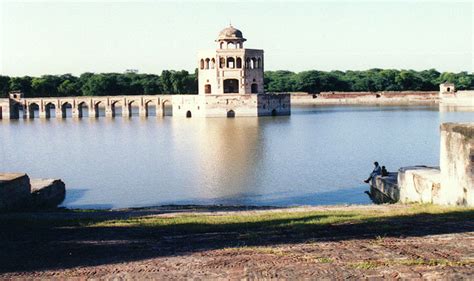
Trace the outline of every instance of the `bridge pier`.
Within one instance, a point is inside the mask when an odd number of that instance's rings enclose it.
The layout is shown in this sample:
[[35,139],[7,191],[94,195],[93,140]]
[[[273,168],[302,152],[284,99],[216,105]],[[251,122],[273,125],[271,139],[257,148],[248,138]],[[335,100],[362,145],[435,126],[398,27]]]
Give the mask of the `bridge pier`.
[[66,116],[64,115],[63,117],[63,110],[62,110],[60,105],[56,107],[55,110],[55,117],[61,119],[61,118],[65,118]]
[[95,118],[99,117],[99,112],[98,108],[95,108],[95,106],[91,106],[89,109],[89,114],[88,114],[90,118]]
[[147,117],[148,115],[148,110],[146,105],[140,105],[139,110],[139,116],[142,117]]
[[75,118],[82,118],[82,111],[79,107],[78,105],[73,105],[71,109],[72,117]]
[[131,105],[127,104],[126,103],[123,107],[122,105],[122,117],[126,118],[131,117],[132,110],[131,109]]
[[115,117],[115,110],[114,106],[110,105],[112,104],[107,104],[109,105],[106,105],[105,110],[105,116],[108,117],[112,118]]
[[42,105],[40,105],[39,108],[39,118],[42,119],[50,118],[50,110],[45,110],[44,106]]

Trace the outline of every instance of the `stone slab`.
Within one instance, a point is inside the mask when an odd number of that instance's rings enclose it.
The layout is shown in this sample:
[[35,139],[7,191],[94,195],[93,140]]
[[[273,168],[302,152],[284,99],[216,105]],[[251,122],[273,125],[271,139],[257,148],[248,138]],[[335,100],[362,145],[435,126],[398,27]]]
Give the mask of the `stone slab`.
[[0,173],[0,211],[5,211],[18,210],[24,208],[29,205],[30,195],[30,179],[26,174],[22,173]]
[[62,203],[65,198],[66,191],[64,182],[58,179],[31,179],[31,207],[36,209],[47,208],[55,208]]

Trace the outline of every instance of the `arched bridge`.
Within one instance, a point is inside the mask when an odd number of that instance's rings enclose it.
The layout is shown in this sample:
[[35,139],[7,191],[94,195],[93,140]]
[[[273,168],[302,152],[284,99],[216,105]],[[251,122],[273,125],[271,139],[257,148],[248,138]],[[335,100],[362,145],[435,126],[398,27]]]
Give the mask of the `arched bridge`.
[[[85,112],[90,117],[99,117],[99,111],[105,111],[105,117],[115,117],[117,109],[121,108],[121,115],[126,118],[131,116],[133,107],[138,108],[138,115],[145,117],[150,115],[150,109],[154,108],[155,115],[158,117],[164,116],[165,112],[165,106],[172,104],[171,96],[167,95],[144,95],[134,96],[130,95],[118,96],[90,96],[68,97],[25,98],[20,94],[16,93],[12,93],[8,99],[0,99],[0,119],[16,119],[21,117],[26,118],[35,118],[35,111],[38,111],[38,118],[51,118],[54,114],[56,118],[65,118],[67,117],[80,118],[86,115]],[[66,114],[69,108],[71,115]]]

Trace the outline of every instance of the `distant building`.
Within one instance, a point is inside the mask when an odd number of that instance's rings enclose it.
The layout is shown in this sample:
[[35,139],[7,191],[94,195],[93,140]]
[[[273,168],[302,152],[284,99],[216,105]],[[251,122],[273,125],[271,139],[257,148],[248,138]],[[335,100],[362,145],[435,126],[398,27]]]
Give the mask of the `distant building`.
[[228,117],[251,116],[282,115],[289,115],[291,111],[290,94],[264,94],[264,51],[259,49],[248,49],[244,48],[245,39],[241,31],[231,25],[221,31],[216,39],[217,49],[198,52],[198,95],[181,95],[173,96],[173,116],[192,117],[196,116],[205,117]]
[[137,73],[140,71],[137,69],[127,69],[126,68],[125,73]]
[[199,74],[199,95],[216,94],[251,94],[264,93],[264,54],[263,50],[255,49],[245,49],[243,46],[246,40],[243,36],[241,31],[231,25],[220,32],[216,41],[218,46],[216,50],[203,51],[199,52],[198,56],[199,60],[198,64]]

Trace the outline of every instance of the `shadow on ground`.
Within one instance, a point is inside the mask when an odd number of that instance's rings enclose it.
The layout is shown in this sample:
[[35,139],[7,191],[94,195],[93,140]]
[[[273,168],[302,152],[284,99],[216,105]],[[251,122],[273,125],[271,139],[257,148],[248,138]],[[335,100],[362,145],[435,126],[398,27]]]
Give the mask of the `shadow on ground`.
[[[88,224],[101,222],[113,219],[121,219],[160,214],[167,212],[162,210],[145,210],[76,212],[66,211],[43,212],[38,214],[22,213],[0,215],[0,273],[21,271],[54,270],[75,267],[127,262],[158,257],[180,255],[207,250],[243,246],[267,246],[277,244],[312,242],[320,240],[337,241],[355,239],[372,239],[380,236],[391,237],[420,236],[438,234],[457,233],[474,231],[474,210],[462,210],[436,214],[425,213],[414,215],[354,220],[344,223],[314,224],[310,222],[330,218],[323,212],[290,219],[271,219],[255,222],[238,222],[218,224],[206,223],[179,223],[171,225],[164,224],[153,226],[87,226]],[[339,216],[352,216],[342,212]],[[187,212],[186,208],[177,211]]]

